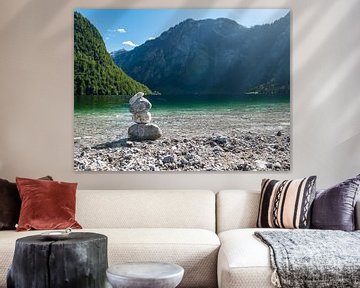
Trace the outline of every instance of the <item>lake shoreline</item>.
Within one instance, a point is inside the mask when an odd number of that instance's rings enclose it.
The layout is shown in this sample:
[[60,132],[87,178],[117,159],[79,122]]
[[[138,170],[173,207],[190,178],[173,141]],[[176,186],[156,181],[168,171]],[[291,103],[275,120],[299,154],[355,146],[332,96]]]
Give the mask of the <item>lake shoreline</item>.
[[96,138],[86,138],[78,137],[74,139],[74,171],[290,171],[290,132],[288,128],[284,130],[274,130],[266,135],[255,132],[213,134],[209,136],[173,137],[163,137],[157,140],[136,142],[125,138],[116,139],[103,143],[98,143]]
[[219,96],[211,101],[202,97],[191,99],[184,97],[166,97],[166,102],[163,95],[152,101],[153,106],[150,111],[153,123],[160,127],[163,136],[159,139],[154,141],[135,142],[128,139],[128,130],[134,123],[127,104],[118,103],[116,98],[106,99],[104,103],[96,101],[84,106],[84,111],[76,109],[74,116],[74,171],[290,171],[290,103],[282,98],[278,99],[239,96],[228,99]]

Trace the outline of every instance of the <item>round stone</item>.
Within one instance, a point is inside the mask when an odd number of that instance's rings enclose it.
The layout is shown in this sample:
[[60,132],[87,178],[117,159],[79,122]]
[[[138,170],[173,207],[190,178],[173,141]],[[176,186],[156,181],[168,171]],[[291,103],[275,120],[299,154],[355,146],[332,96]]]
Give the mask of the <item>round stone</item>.
[[152,106],[150,102],[145,98],[143,97],[141,97],[137,99],[131,104],[130,105],[129,110],[132,114],[136,114],[146,112],[150,110]]
[[141,112],[143,113],[139,113],[133,114],[132,118],[134,122],[141,124],[143,124],[150,123],[151,121],[151,113],[149,112]]
[[171,155],[165,155],[167,156],[163,157],[162,162],[165,163],[171,163],[175,162],[175,157]]
[[144,96],[144,93],[143,92],[139,92],[137,93],[132,97],[130,98],[129,103],[131,105],[138,99]]
[[128,130],[128,134],[130,139],[138,141],[147,140],[155,140],[161,137],[162,134],[160,129],[157,125],[153,124],[133,124]]
[[281,169],[282,167],[280,163],[278,162],[277,162],[272,166],[276,169]]
[[262,169],[266,169],[268,164],[268,162],[261,160],[256,160],[255,163],[257,167],[257,168]]

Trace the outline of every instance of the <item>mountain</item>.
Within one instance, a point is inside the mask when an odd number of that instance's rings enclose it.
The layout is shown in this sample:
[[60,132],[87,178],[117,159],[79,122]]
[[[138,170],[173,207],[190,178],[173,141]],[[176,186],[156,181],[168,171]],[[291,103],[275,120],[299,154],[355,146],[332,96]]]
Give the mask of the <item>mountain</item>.
[[84,17],[80,13],[76,12],[74,14],[74,91],[75,95],[131,95],[141,91],[145,93],[151,93],[150,89],[144,85],[136,81],[127,75],[116,65],[107,51],[103,40],[97,29]]
[[140,82],[144,83],[152,89],[165,94],[191,93],[202,93],[206,94],[219,93],[237,93],[253,91],[268,92],[280,91],[289,92],[290,82],[290,14],[287,15],[271,24],[260,25],[249,28],[240,25],[235,21],[225,18],[198,20],[188,19],[164,32],[157,38],[146,42],[130,51],[112,54],[115,63],[129,75]]
[[127,52],[127,50],[123,48],[124,49],[122,49],[115,51],[111,52],[110,55],[113,59],[118,57],[122,54]]

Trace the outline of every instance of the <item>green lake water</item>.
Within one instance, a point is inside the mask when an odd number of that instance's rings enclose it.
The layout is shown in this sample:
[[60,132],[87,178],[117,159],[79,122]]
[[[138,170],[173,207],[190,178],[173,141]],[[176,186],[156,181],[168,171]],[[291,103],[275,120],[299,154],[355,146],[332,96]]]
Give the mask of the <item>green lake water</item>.
[[[155,95],[147,97],[152,104],[152,122],[160,127],[165,137],[192,137],[201,135],[241,133],[249,131],[265,135],[273,133],[280,126],[289,133],[290,129],[290,97],[286,95],[263,95],[255,94],[249,95],[244,94],[231,96],[221,95]],[[75,96],[74,123],[74,137],[86,137],[95,142],[104,142],[107,138],[126,137],[128,128],[133,124],[131,115],[128,109],[128,97],[114,96]]]
[[[174,112],[209,111],[230,110],[259,109],[271,106],[289,106],[290,102],[290,97],[287,95],[275,95],[242,94],[238,95],[153,95],[146,97],[153,105],[151,112],[153,113],[158,112],[163,113],[167,111]],[[128,96],[91,96],[86,95],[82,96],[75,96],[75,113],[101,113],[117,113],[128,110]]]

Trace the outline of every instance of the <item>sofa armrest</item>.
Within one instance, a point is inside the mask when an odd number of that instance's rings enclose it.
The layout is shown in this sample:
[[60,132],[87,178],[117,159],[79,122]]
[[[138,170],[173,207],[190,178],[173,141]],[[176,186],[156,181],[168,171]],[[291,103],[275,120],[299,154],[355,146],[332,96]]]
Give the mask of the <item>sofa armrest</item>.
[[360,199],[356,202],[355,213],[355,223],[356,221],[355,225],[356,229],[355,227],[356,230],[360,230]]

